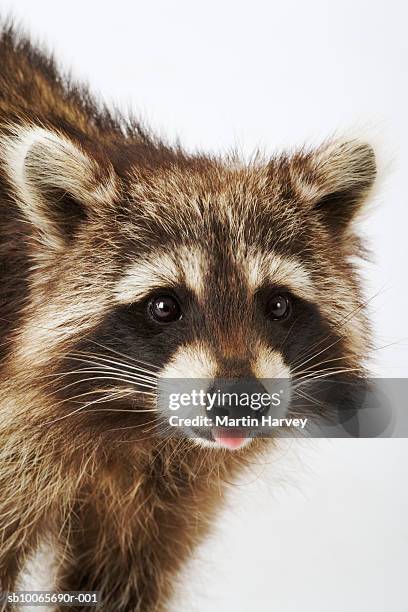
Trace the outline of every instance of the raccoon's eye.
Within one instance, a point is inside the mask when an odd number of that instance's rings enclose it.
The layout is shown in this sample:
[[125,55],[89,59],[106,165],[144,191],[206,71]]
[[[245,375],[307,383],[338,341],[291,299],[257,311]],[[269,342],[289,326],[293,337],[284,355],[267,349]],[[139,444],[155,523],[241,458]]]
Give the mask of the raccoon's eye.
[[288,297],[284,295],[280,294],[275,294],[267,300],[266,309],[266,315],[269,319],[274,320],[281,320],[285,318],[289,315],[290,309],[290,301]]
[[148,311],[151,317],[156,321],[162,323],[170,323],[180,319],[182,315],[181,307],[177,299],[171,295],[160,295],[150,299],[148,306]]

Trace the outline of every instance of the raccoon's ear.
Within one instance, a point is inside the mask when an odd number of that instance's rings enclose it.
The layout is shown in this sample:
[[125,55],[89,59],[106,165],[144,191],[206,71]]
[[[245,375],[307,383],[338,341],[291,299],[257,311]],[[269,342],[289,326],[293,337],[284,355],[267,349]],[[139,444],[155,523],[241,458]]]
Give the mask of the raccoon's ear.
[[324,146],[310,154],[306,182],[303,182],[305,196],[312,208],[334,232],[338,233],[344,231],[357,215],[372,187],[376,176],[376,164],[374,151],[372,147],[364,142],[354,141],[335,141]]
[[55,251],[63,249],[74,237],[81,223],[113,202],[116,192],[116,180],[114,172],[109,160],[96,160],[79,145],[64,135],[57,132],[34,126],[18,126],[0,140],[0,148],[6,173],[11,185],[11,192],[25,219],[33,226],[36,242]]

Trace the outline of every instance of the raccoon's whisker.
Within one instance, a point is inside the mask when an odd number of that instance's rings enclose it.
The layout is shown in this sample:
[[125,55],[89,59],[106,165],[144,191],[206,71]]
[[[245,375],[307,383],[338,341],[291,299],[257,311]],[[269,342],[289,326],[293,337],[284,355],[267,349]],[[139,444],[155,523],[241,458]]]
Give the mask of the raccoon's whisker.
[[343,337],[339,337],[341,338],[338,338],[332,343],[328,346],[321,350],[305,360],[301,363],[296,365],[294,369],[291,371],[296,371],[296,368],[298,368],[302,367],[320,355],[324,353],[337,344],[343,340]]
[[313,381],[319,380],[328,376],[334,376],[343,373],[357,372],[361,372],[361,368],[345,368],[340,370],[327,372],[320,374],[316,376],[313,374],[307,375],[300,379],[296,381],[296,385],[293,385],[292,390],[294,391],[303,384]]
[[[104,401],[107,397],[112,396],[116,394],[118,395],[129,396],[133,395],[133,391],[129,389],[111,388],[102,388],[95,391],[99,394],[102,394],[102,397],[98,398],[98,401]],[[81,398],[90,395],[92,396],[95,392],[93,390],[91,391],[85,392],[65,399],[68,401],[72,401],[74,403],[79,404],[83,403],[78,401],[78,398]]]
[[[137,429],[142,427],[146,427],[146,423],[136,423],[138,424],[131,425],[115,428],[109,429],[109,432],[123,430],[128,430]],[[143,433],[149,433],[154,430],[152,429],[156,429],[159,427],[160,423],[160,418],[156,417],[153,420],[153,426],[148,428],[143,429]],[[161,434],[166,433],[164,432],[168,430],[164,430]],[[145,438],[148,439],[150,438]]]
[[102,408],[91,410],[86,412],[114,412],[127,413],[131,413],[135,415],[154,412],[154,413],[158,413],[160,411],[157,409],[124,409],[106,408],[102,409]]
[[[53,424],[58,421],[67,418],[67,417],[80,411],[84,406],[83,402],[82,404],[81,402],[79,408],[70,413],[67,414],[52,420],[42,423],[43,426]],[[66,398],[66,399],[62,401],[52,405],[52,409],[53,408],[68,401],[72,401],[77,398],[83,397],[91,394],[91,392],[87,392],[87,393],[78,394],[77,396],[74,396],[70,398]],[[105,391],[105,393],[102,399],[105,400],[107,396]],[[118,395],[117,391],[116,393],[112,395]]]
[[[300,381],[304,379],[317,378],[321,376],[334,376],[341,373],[354,372],[358,372],[363,371],[358,367],[346,367],[342,368],[327,368],[320,370],[316,372],[312,370],[303,376],[295,381]],[[319,373],[319,375],[315,374]]]
[[392,346],[396,346],[398,345],[403,346],[407,346],[406,344],[402,344],[402,342],[405,342],[408,338],[400,338],[402,339],[398,340],[388,343],[385,345],[374,348],[372,350],[376,351],[381,350],[388,348]]
[[183,440],[181,437],[176,444],[169,457],[167,458],[170,464],[173,458],[177,453],[181,446],[183,442]]
[[[329,339],[337,332],[348,322],[359,313],[362,309],[366,308],[371,301],[376,298],[380,295],[382,290],[379,290],[366,300],[353,309],[348,313],[344,317],[338,324],[332,326],[334,331],[328,334],[315,343],[305,351],[299,355],[299,359],[306,357],[314,350],[320,346],[324,342]],[[323,352],[327,350],[333,346],[338,342],[344,338],[342,335],[337,341],[322,351]],[[318,356],[321,353],[317,353]],[[294,364],[296,366],[296,360]]]
[[[135,372],[139,372],[143,375],[147,376],[153,380],[157,379],[156,373],[147,370],[143,368],[138,368],[117,362],[112,361],[98,356],[88,355],[84,353],[82,357],[80,353],[73,352],[65,354],[61,357],[64,359],[77,361],[81,363],[87,363],[100,366],[101,367],[110,367],[113,369],[119,369],[112,366],[119,366],[122,371],[124,368],[128,368]],[[109,364],[114,364],[110,366]]]
[[109,374],[122,375],[132,380],[143,382],[147,387],[147,383],[151,388],[157,388],[155,381],[147,377],[134,375],[124,371],[110,367],[96,365],[92,367],[81,368],[43,375],[43,376],[39,378],[40,380],[48,378],[62,378],[68,375],[90,373],[98,373]]
[[127,395],[126,393],[123,395],[123,391],[118,391],[110,395],[106,395],[103,397],[80,405],[80,407],[66,415],[63,415],[51,421],[44,423],[44,425],[49,425],[54,423],[65,419],[83,410],[88,406],[107,401],[107,400],[122,396],[124,397]]
[[279,346],[279,350],[282,351],[283,348],[292,331],[294,326],[296,323],[298,319],[298,318],[299,317],[295,318],[290,327],[287,333],[282,341]]
[[87,341],[96,345],[105,350],[109,351],[118,355],[126,359],[136,363],[140,363],[146,366],[154,369],[158,370],[162,369],[160,367],[154,364],[141,360],[131,357],[116,350],[90,339],[87,339]]
[[122,371],[113,369],[81,368],[82,369],[68,371],[57,373],[45,375],[40,379],[53,378],[57,380],[65,377],[65,376],[77,374],[79,375],[88,374],[111,374],[115,376],[120,376],[126,377],[127,380],[146,388],[155,389],[158,387],[149,379],[144,377],[140,377],[134,376]]
[[161,451],[168,445],[169,438],[165,438],[164,436],[162,443],[161,441],[161,444],[158,444],[157,447],[156,451],[153,456],[153,462],[154,464],[156,460],[160,455]]
[[174,438],[174,428],[169,425],[164,425],[162,420],[158,418],[153,421],[150,427],[145,429],[146,433],[148,433],[156,429],[160,426],[162,427],[161,434],[162,435],[168,432],[172,432]]
[[[97,380],[95,381],[103,380],[107,380],[124,382],[127,384],[136,385],[136,382],[128,379],[125,379],[118,375],[113,376],[99,376],[83,378],[72,382],[66,385],[61,388],[55,391],[59,393],[71,387],[90,381]],[[143,393],[156,396],[156,394],[149,391],[144,391]],[[44,396],[46,398],[54,395],[56,392],[52,392]],[[150,387],[145,384],[145,388],[148,389],[154,390],[154,387]],[[132,391],[137,392],[136,386]],[[57,378],[56,380],[52,381],[54,383],[60,379]],[[142,386],[143,382],[137,385]],[[101,372],[101,374],[106,374],[105,372]],[[49,387],[53,387],[50,384]],[[141,393],[142,391],[138,391]]]
[[[57,390],[56,392],[59,393],[73,386],[83,383],[96,380],[96,381],[105,380],[125,382],[125,383],[129,384],[131,381],[123,379],[118,377],[108,376],[100,376],[96,377],[90,377],[75,381]],[[134,393],[140,393],[145,395],[149,395],[155,398],[158,394],[145,391],[139,391],[135,389],[130,390]],[[55,394],[55,392],[46,396],[44,397],[49,397]]]
[[[87,360],[94,359],[104,363],[111,364],[125,368],[131,369],[131,370],[144,373],[150,375],[151,378],[157,378],[157,373],[149,370],[145,368],[136,367],[125,363],[124,362],[114,361],[104,356],[97,354],[88,354],[79,352],[67,353],[67,358],[77,359],[82,361],[87,362]],[[82,357],[82,359],[79,358]]]
[[[112,392],[112,389],[97,389],[95,390],[87,391],[76,395],[65,398],[51,405],[51,408],[54,408],[58,406],[67,402],[71,402],[78,403],[74,400],[87,396],[101,393],[106,394]],[[117,389],[115,393],[123,393],[127,395],[132,395],[133,391],[126,389]]]
[[99,372],[108,374],[112,373],[113,374],[122,376],[133,381],[143,383],[147,386],[149,386],[153,389],[157,389],[157,379],[152,378],[143,374],[135,373],[122,370],[118,368],[114,368],[103,364],[96,364],[92,367],[86,368],[79,368],[78,372],[80,373],[81,371],[90,372],[94,369]]
[[313,405],[322,407],[326,408],[327,404],[320,401],[315,398],[314,398],[307,393],[307,392],[299,390],[296,390],[296,394],[304,399],[311,401]]
[[[353,354],[345,354],[343,356],[320,361],[309,368],[305,368],[307,369],[302,371],[302,372],[313,371],[314,368],[319,366],[337,361],[345,360],[346,359],[350,357],[353,357]],[[292,374],[296,373],[297,374],[299,370],[303,365],[304,364],[299,364],[299,365],[291,370]]]
[[[300,380],[305,375],[314,376],[318,374],[326,372],[332,375],[337,374],[340,369],[334,366],[332,367],[327,367],[322,369],[316,370],[312,368],[308,368],[304,370],[298,371],[294,380]],[[354,368],[350,371],[360,370],[359,371],[363,372],[363,368]],[[344,369],[341,371],[349,371],[348,369]]]

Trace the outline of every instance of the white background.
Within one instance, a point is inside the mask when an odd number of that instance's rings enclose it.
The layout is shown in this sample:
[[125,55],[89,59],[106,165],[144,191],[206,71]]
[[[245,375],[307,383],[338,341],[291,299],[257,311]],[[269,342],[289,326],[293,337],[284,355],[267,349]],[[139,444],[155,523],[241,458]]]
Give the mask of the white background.
[[[10,11],[39,39],[47,42],[64,64],[92,84],[94,90],[123,109],[130,108],[162,134],[179,139],[189,148],[223,152],[237,145],[246,155],[258,148],[268,151],[319,141],[336,132],[364,133],[376,144],[382,174],[371,214],[363,226],[374,253],[375,265],[366,267],[367,289],[377,336],[376,372],[383,377],[408,376],[406,313],[408,309],[406,169],[408,165],[408,63],[407,10],[403,0],[330,0],[213,1],[80,1],[2,0],[3,15]],[[218,520],[214,536],[198,553],[182,586],[177,611],[216,612],[299,612],[344,612],[402,612],[408,609],[405,580],[408,557],[408,505],[407,478],[408,440],[328,441],[320,440],[308,444],[290,443],[290,447],[271,457],[270,465],[256,468],[232,493],[230,507]]]

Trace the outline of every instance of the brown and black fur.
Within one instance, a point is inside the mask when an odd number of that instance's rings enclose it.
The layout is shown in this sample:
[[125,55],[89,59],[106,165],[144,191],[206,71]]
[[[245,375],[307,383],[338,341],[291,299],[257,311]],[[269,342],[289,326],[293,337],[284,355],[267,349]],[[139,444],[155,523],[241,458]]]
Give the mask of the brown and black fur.
[[[223,482],[230,480],[253,456],[271,449],[268,441],[258,440],[235,454],[220,448],[202,448],[189,439],[165,439],[155,434],[154,422],[137,409],[150,404],[141,395],[139,403],[120,395],[120,382],[114,379],[102,383],[119,396],[98,403],[99,383],[82,379],[81,369],[92,363],[100,372],[109,359],[121,360],[122,374],[138,362],[162,372],[179,347],[205,344],[217,363],[219,376],[247,376],[258,357],[260,342],[279,355],[289,368],[302,354],[310,357],[306,370],[320,372],[326,365],[352,376],[361,375],[369,347],[369,334],[357,273],[350,259],[361,254],[352,223],[370,189],[376,172],[372,148],[357,142],[329,142],[316,149],[243,164],[233,156],[225,160],[203,155],[194,156],[159,141],[136,122],[128,121],[96,103],[86,89],[61,76],[53,60],[6,26],[0,38],[0,504],[0,590],[16,590],[21,569],[44,538],[51,539],[59,562],[57,590],[102,590],[105,611],[146,612],[165,610],[175,577],[209,526],[223,497]],[[177,269],[180,245],[190,252],[198,248],[205,263],[203,295],[184,285],[172,287],[185,305],[187,316],[170,330],[159,329],[145,318],[145,300],[127,304],[114,300],[114,290],[129,265],[152,258],[160,248],[171,255]],[[296,317],[279,327],[264,320],[261,313],[271,282],[264,279],[252,294],[243,273],[259,256],[274,255],[302,262],[311,281],[307,296],[293,296]],[[11,159],[20,154],[14,143],[37,127],[44,131],[22,159],[24,173],[14,177]],[[85,392],[98,409],[78,409],[76,396]],[[20,178],[30,191],[17,190]],[[70,162],[69,147],[80,156]],[[281,278],[278,288],[290,289]],[[41,135],[54,133],[54,141]]]

